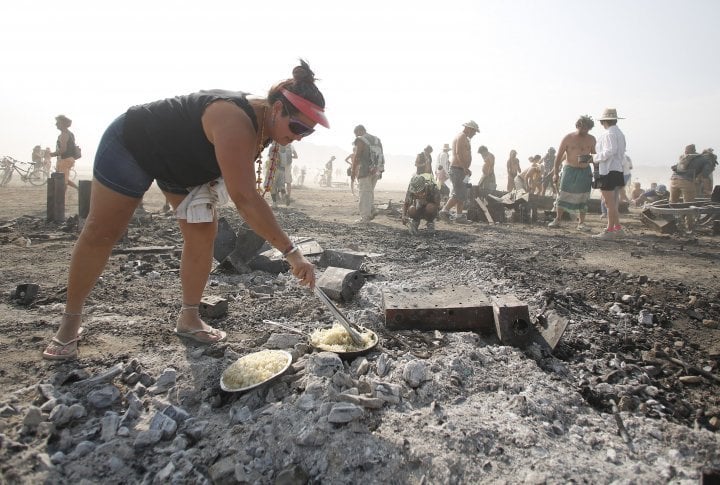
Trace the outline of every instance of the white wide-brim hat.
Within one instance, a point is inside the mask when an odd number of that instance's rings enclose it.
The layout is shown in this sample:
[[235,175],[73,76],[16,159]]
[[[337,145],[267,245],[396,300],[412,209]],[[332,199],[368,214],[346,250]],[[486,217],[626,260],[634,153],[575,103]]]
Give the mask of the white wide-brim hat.
[[620,117],[617,114],[617,110],[613,108],[606,108],[603,113],[598,119],[598,121],[608,120],[612,120],[625,119]]

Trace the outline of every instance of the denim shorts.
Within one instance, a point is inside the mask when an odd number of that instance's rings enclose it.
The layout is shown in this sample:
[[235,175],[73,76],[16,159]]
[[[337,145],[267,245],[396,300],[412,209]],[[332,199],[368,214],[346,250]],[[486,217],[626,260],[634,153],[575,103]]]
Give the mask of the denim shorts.
[[[142,198],[154,180],[137,162],[133,155],[128,151],[124,144],[123,130],[125,117],[124,114],[114,120],[106,130],[101,139],[95,157],[93,172],[94,178],[105,186],[118,193],[135,198]],[[177,194],[188,194],[187,188],[166,182],[157,180],[157,185],[165,192]]]

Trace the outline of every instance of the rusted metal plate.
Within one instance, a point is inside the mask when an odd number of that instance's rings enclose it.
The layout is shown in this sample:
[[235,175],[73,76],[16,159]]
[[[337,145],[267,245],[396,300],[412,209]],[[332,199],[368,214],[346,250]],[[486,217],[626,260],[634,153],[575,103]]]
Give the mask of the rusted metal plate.
[[492,305],[488,297],[473,287],[456,286],[439,289],[386,289],[382,291],[386,325],[388,329],[399,330],[410,329],[427,330],[476,331],[484,333],[493,333],[495,329]]
[[559,315],[554,311],[550,311],[545,314],[543,318],[538,320],[538,329],[543,339],[552,352],[555,348],[566,330],[570,320]]
[[666,220],[655,216],[649,209],[645,209],[641,214],[641,220],[646,226],[662,234],[673,234],[678,230],[674,220]]

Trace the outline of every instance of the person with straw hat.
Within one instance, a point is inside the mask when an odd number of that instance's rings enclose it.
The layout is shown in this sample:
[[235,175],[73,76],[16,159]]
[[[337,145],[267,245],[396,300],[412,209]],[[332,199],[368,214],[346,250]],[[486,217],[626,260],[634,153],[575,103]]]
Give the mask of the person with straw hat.
[[592,237],[607,239],[622,237],[624,232],[619,219],[619,192],[625,185],[623,173],[623,164],[626,148],[626,140],[624,134],[617,126],[617,122],[620,118],[615,108],[606,108],[598,120],[607,131],[598,138],[596,146],[596,153],[593,157],[593,163],[599,166],[600,179],[595,186],[600,189],[608,210],[606,230]]
[[467,198],[467,186],[464,178],[471,175],[470,166],[472,158],[470,139],[479,132],[479,128],[476,122],[472,120],[463,124],[463,131],[459,133],[453,142],[453,155],[449,174],[453,187],[452,193],[450,198],[442,209],[439,214],[441,219],[450,223],[450,211],[454,206],[456,209],[456,215],[455,222],[460,223],[468,223],[466,215],[463,212],[464,205]]

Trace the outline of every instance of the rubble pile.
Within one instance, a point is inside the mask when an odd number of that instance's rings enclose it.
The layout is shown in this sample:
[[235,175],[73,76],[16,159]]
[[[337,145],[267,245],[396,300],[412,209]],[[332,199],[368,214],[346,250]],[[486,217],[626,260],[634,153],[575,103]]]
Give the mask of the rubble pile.
[[[79,482],[85,479],[106,483],[399,483],[562,482],[693,483],[720,466],[718,357],[698,343],[698,334],[716,332],[720,314],[718,287],[704,288],[655,274],[630,274],[576,264],[589,243],[527,233],[513,239],[504,226],[483,226],[476,231],[439,230],[434,237],[417,241],[393,226],[371,225],[359,230],[312,219],[290,208],[277,215],[294,236],[312,236],[326,250],[348,249],[375,253],[360,266],[365,282],[351,300],[337,304],[351,320],[379,334],[381,345],[366,355],[344,360],[336,354],[314,350],[307,337],[315,328],[332,326],[333,317],[287,273],[239,272],[219,264],[205,293],[230,302],[210,323],[229,332],[229,342],[205,347],[184,345],[171,337],[172,323],[180,304],[177,298],[180,238],[173,220],[158,217],[134,223],[125,247],[157,248],[147,252],[118,251],[88,303],[80,363],[53,365],[25,361],[26,381],[8,383],[0,401],[0,470],[6,482]],[[493,333],[391,330],[385,326],[383,291],[402,289],[425,292],[460,284],[470,286],[487,295],[513,294],[528,305],[533,320],[564,318],[571,321],[554,353],[533,345],[525,349],[503,345]],[[294,364],[280,379],[246,393],[224,393],[218,384],[223,370],[243,355],[266,348],[289,350]],[[36,302],[26,306],[9,300],[2,304],[22,326],[3,321],[8,330],[1,351],[31,328],[49,336],[62,305],[62,285],[43,280]],[[139,337],[143,341],[112,355],[100,351],[85,359],[85,345],[102,349],[113,338]],[[12,229],[23,237],[44,230],[41,223],[25,219]],[[8,281],[20,283],[29,277],[11,268]],[[262,323],[263,318],[277,321],[297,332]]]

